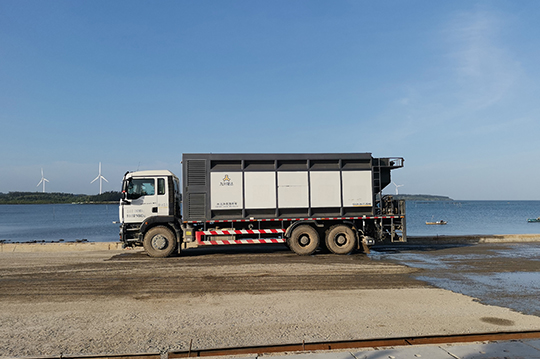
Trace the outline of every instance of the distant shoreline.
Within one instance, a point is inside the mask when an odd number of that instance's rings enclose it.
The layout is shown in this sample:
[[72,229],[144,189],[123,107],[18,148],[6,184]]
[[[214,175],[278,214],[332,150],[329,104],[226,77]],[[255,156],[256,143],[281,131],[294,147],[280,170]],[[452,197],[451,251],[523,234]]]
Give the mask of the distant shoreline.
[[396,199],[400,200],[423,201],[453,201],[455,200],[447,196],[436,195],[416,194],[399,194],[397,195],[391,195]]
[[118,201],[114,201],[109,202],[75,202],[71,203],[65,202],[35,202],[29,203],[31,202],[25,203],[1,203],[0,201],[0,205],[15,205],[13,206],[21,205],[118,205]]
[[96,195],[89,195],[65,193],[19,192],[0,193],[0,204],[109,204],[118,203],[122,196],[121,192],[112,191]]

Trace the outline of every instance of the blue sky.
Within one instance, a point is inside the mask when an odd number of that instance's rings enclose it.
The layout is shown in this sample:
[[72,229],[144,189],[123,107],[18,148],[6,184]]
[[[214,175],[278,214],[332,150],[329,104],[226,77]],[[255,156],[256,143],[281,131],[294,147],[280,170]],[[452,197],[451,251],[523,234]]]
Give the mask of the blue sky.
[[97,175],[99,161],[108,183],[103,183],[103,191],[119,190],[123,172],[140,169],[169,169],[180,175],[181,153],[203,152],[278,153],[289,152],[371,152],[376,157],[405,157],[405,167],[392,173],[401,193],[439,194],[458,199],[512,200],[540,198],[538,187],[540,148],[540,90],[540,3],[536,1],[279,1],[48,1],[0,0],[0,20],[0,191],[40,191],[41,167],[48,180],[46,191],[97,194],[99,183],[89,184]]

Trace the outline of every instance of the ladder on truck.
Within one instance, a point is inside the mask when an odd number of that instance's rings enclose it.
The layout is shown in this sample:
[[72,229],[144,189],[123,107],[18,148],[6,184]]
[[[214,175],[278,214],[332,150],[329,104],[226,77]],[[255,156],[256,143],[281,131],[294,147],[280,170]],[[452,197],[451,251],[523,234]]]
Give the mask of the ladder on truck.
[[397,206],[392,206],[391,213],[383,213],[386,204],[385,199],[382,193],[383,179],[382,169],[384,168],[393,167],[398,168],[403,166],[403,158],[387,159],[389,163],[383,163],[380,158],[373,158],[372,163],[373,181],[375,196],[375,210],[377,211],[376,215],[381,216],[376,222],[379,238],[384,238],[388,235],[391,242],[406,242],[406,213],[405,200],[398,200]]

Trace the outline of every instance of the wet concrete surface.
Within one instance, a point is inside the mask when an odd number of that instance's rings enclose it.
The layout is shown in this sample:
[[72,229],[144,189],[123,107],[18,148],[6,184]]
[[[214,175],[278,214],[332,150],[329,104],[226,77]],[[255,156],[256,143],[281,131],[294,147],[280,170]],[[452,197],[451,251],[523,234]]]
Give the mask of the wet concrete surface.
[[[368,255],[361,253],[339,256],[320,251],[312,256],[297,256],[282,245],[197,248],[169,258],[151,258],[139,250],[25,253],[0,252],[0,347],[8,348],[10,357],[61,357],[71,353],[142,353],[187,350],[193,337],[195,348],[236,347],[288,343],[331,341],[372,338],[535,330],[539,328],[540,313],[536,299],[539,295],[540,244],[421,245],[409,244],[378,246]],[[467,294],[490,306],[475,304],[471,298],[435,288],[437,286]],[[532,314],[521,315],[506,308]]]
[[0,253],[0,301],[36,302],[77,300],[81,298],[95,298],[118,297],[143,299],[160,298],[174,298],[185,294],[198,296],[215,293],[246,293],[255,294],[296,290],[328,291],[358,289],[426,288],[424,281],[412,278],[409,274],[420,270],[379,259],[375,260],[361,253],[345,256],[321,253],[311,256],[298,256],[282,245],[262,246],[236,246],[216,248],[199,248],[187,250],[180,255],[167,258],[151,258],[141,251],[102,252],[103,259],[90,259],[86,253]]
[[424,281],[434,286],[476,298],[481,303],[509,308],[522,313],[540,316],[540,243],[514,243],[510,244],[449,245],[409,244],[398,244],[375,246],[369,256],[374,260],[390,261],[423,270],[411,274],[414,278]]
[[502,244],[414,244],[410,243],[381,245],[372,248],[371,254],[356,253],[342,257],[320,251],[312,256],[298,256],[287,249],[284,245],[212,247],[186,250],[181,255],[162,259],[149,257],[142,251],[118,251],[110,254],[103,252],[101,257],[92,260],[91,254],[65,254],[3,253],[0,264],[0,300],[29,302],[70,300],[83,297],[135,297],[143,299],[175,297],[182,294],[201,295],[208,293],[263,293],[296,290],[331,290],[418,288],[431,286],[443,288],[475,298],[482,303],[504,307],[526,314],[540,315],[540,242]]

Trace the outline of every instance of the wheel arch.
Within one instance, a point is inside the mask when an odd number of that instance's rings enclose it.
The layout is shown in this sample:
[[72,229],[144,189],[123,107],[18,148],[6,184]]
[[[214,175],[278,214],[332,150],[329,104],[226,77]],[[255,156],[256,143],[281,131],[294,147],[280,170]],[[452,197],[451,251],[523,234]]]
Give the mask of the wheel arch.
[[359,227],[355,222],[348,220],[344,220],[340,223],[347,226],[354,232],[357,241],[359,241],[361,236],[360,233],[361,231],[363,234],[363,230],[359,228]]
[[145,219],[142,223],[140,227],[139,233],[141,242],[143,239],[145,234],[151,229],[158,226],[163,226],[171,230],[175,234],[178,245],[182,242],[182,230],[179,224],[174,216],[155,216],[153,217],[149,217]]
[[312,226],[315,230],[319,231],[319,229],[325,226],[319,223],[315,220],[301,220],[299,221],[293,222],[292,224],[288,226],[284,234],[285,239],[286,238],[290,238],[292,231],[297,227],[301,225],[305,225],[306,224]]

